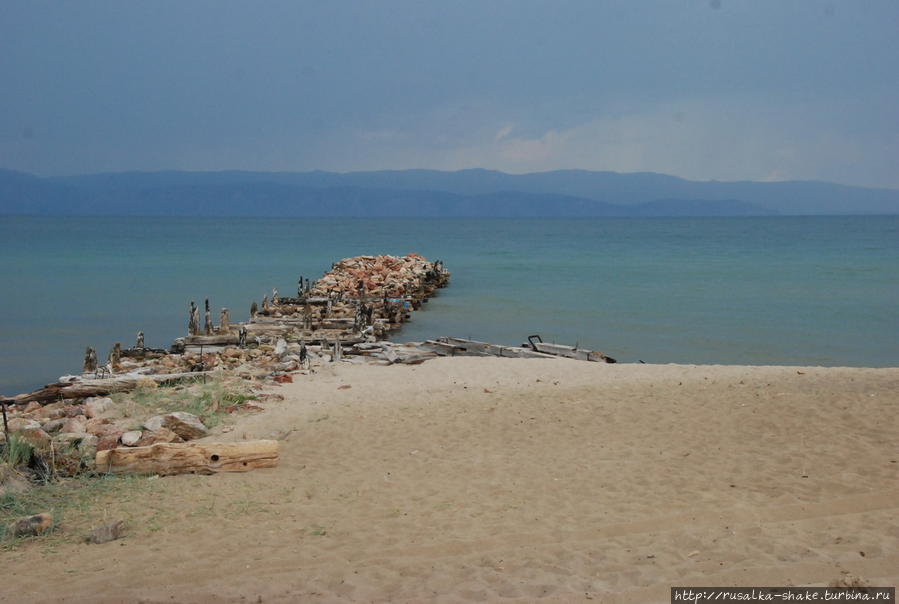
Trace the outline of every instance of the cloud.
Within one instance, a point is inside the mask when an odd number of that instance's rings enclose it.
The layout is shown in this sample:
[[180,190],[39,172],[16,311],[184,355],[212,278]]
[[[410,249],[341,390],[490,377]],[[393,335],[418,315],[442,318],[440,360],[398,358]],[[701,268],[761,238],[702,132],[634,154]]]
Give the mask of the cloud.
[[[488,168],[517,173],[561,169],[611,170],[622,172],[654,171],[697,180],[779,180],[806,179],[866,184],[899,187],[899,182],[886,169],[875,175],[876,162],[869,161],[877,157],[894,157],[899,141],[886,135],[873,145],[861,146],[852,130],[829,118],[836,109],[805,104],[781,104],[743,99],[722,98],[713,100],[672,102],[607,111],[565,128],[539,126],[519,115],[513,129],[505,118],[495,121],[493,126],[473,122],[450,136],[450,143],[436,148],[421,140],[414,141],[424,147],[410,154],[394,147],[395,159],[414,157],[431,167],[443,169]],[[841,110],[848,114],[856,109],[845,107]],[[515,133],[532,132],[530,136]]]
[[494,137],[494,141],[498,142],[506,138],[513,132],[514,128],[512,125],[507,125],[499,130]]

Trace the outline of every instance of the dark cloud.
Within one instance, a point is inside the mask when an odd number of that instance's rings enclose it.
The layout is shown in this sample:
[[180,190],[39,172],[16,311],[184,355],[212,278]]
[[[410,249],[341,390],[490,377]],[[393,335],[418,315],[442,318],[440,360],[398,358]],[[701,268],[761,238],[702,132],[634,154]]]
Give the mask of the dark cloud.
[[[686,137],[685,128],[695,128],[690,140],[704,145],[685,175],[713,178],[724,176],[703,159],[726,147],[760,148],[760,140],[742,141],[747,123],[773,137],[772,115],[791,110],[790,141],[770,140],[770,147],[789,145],[804,161],[785,167],[787,176],[801,178],[819,161],[823,173],[842,174],[860,184],[899,185],[895,169],[883,169],[882,154],[896,150],[897,109],[882,100],[896,97],[895,59],[899,54],[899,4],[886,0],[838,5],[760,0],[749,3],[675,3],[653,0],[626,3],[507,1],[407,2],[138,3],[84,2],[76,4],[6,3],[0,21],[0,77],[6,93],[0,99],[0,165],[44,174],[133,169],[209,169],[236,168],[294,170],[464,166],[474,160],[487,168],[524,169],[510,160],[496,134],[511,126],[506,142],[551,139],[556,147],[587,132],[605,133],[616,117],[635,128],[635,116],[661,116],[682,128],[665,135]],[[691,158],[681,149],[669,163],[656,152],[636,154],[633,166],[646,170],[680,169]],[[853,151],[852,162],[837,166],[839,152],[822,152],[812,142],[824,132],[834,144]],[[643,132],[647,145],[676,147],[676,141]],[[552,159],[524,143],[514,156]],[[685,106],[713,107],[714,121],[684,110]],[[727,124],[728,107],[752,108]],[[745,178],[754,178],[764,161],[747,164]],[[604,152],[587,168],[606,169]],[[566,139],[553,138],[552,133],[578,132]],[[633,141],[634,131],[615,135]],[[540,169],[539,158],[526,169]]]

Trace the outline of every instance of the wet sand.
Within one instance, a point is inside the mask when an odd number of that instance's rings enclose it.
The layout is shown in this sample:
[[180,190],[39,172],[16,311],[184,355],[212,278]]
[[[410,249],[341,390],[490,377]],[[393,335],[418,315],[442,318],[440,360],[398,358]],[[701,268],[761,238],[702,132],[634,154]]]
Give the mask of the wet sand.
[[853,577],[873,585],[897,585],[899,575],[899,370],[783,367],[608,365],[562,360],[436,359],[418,366],[364,366],[338,362],[269,391],[284,394],[285,401],[265,403],[265,412],[239,417],[234,430],[213,440],[279,438],[282,446],[280,467],[241,474],[158,478],[132,498],[97,501],[106,518],[127,518],[128,537],[104,545],[31,543],[1,554],[0,602],[667,602],[671,585],[822,585]]

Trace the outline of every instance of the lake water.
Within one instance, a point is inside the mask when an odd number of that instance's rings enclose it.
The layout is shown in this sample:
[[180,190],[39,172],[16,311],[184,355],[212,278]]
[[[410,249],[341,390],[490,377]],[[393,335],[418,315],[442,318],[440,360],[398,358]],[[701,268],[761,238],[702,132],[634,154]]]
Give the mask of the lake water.
[[103,359],[116,340],[130,347],[138,330],[145,331],[147,346],[164,347],[186,332],[188,301],[209,298],[216,318],[220,307],[229,306],[233,322],[246,319],[250,305],[276,286],[284,294],[295,293],[298,275],[317,278],[336,260],[351,255],[418,252],[430,259],[443,259],[453,278],[393,339],[416,340],[449,335],[517,345],[536,332],[545,339],[600,350],[624,362],[881,366],[899,366],[899,216],[885,217],[608,218],[582,219],[72,218],[0,217],[0,393],[11,395],[53,381],[61,374],[80,371],[85,346],[94,346]]

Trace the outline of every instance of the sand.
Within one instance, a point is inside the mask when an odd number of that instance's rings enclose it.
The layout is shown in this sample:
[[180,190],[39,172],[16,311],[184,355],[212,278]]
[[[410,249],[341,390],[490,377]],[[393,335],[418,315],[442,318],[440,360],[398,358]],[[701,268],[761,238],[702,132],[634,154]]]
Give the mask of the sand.
[[49,548],[33,543],[0,555],[3,572],[0,601],[19,602],[667,602],[671,585],[821,585],[854,576],[872,585],[897,585],[899,570],[899,369],[614,365],[559,360],[439,359],[417,366],[362,366],[339,362],[270,391],[285,395],[285,401],[266,403],[266,411],[240,418],[234,430],[215,439],[281,438],[283,460],[278,468],[242,474],[158,478],[152,492],[133,501],[101,501],[105,515],[129,519],[128,537],[102,545],[64,544]]

